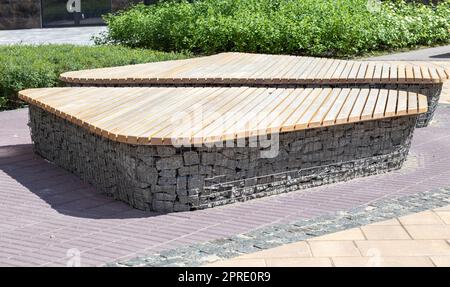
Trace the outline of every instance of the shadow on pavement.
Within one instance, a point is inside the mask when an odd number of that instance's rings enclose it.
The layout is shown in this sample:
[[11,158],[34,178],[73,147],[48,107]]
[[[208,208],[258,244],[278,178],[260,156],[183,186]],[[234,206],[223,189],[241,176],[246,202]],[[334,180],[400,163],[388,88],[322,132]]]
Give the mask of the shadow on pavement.
[[[122,202],[116,200],[103,194],[87,183],[84,182],[73,174],[47,161],[34,153],[32,144],[24,144],[22,145],[0,146],[0,190],[2,184],[13,186],[14,190],[10,195],[12,199],[11,204],[15,204],[14,196],[15,192],[19,193],[21,200],[33,199],[35,194],[59,213],[76,217],[99,219],[114,219],[137,218],[144,218],[161,215],[161,213],[147,212],[134,209]],[[5,204],[8,205],[8,198],[5,198]]]
[[437,59],[450,59],[450,53],[446,53],[442,54],[434,55],[430,56],[430,58]]

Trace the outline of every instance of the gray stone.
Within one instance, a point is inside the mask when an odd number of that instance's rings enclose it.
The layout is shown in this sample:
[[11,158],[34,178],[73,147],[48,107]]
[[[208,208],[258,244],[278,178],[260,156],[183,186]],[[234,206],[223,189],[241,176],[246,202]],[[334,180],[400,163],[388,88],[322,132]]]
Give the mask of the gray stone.
[[178,174],[181,176],[191,175],[195,175],[199,174],[199,166],[197,165],[193,166],[186,166],[182,167],[178,170]]
[[157,146],[156,149],[158,156],[164,157],[165,156],[171,156],[176,154],[176,148],[171,146]]
[[175,194],[176,192],[176,186],[174,185],[158,185],[154,186],[154,192],[157,192]]
[[156,167],[158,170],[171,169],[175,169],[179,168],[183,166],[183,160],[181,156],[172,156],[170,157],[162,158],[156,161]]
[[154,198],[158,201],[168,201],[172,203],[175,200],[176,196],[177,195],[165,193],[155,193],[155,194]]
[[155,210],[162,212],[172,212],[173,210],[174,205],[173,202],[169,201],[165,201],[155,200],[154,199],[152,207],[154,211]]
[[170,169],[168,170],[160,170],[158,174],[161,177],[176,177],[177,171],[174,169]]
[[165,146],[139,146],[116,142],[93,134],[67,121],[34,106],[30,106],[30,125],[36,152],[66,169],[76,174],[102,191],[139,209],[167,212],[207,208],[321,185],[384,172],[400,168],[408,152],[417,116],[409,116],[305,130],[280,134],[279,142],[280,150],[275,158],[263,158],[260,154],[260,148],[206,147],[177,148]]
[[202,153],[202,157],[201,155],[202,160],[202,164],[205,165],[214,165],[216,162],[216,157],[218,157],[218,153]]
[[174,185],[178,182],[177,181],[176,177],[159,177],[158,180],[158,185]]
[[190,176],[188,179],[188,190],[198,190],[203,189],[205,183],[204,178],[205,177],[201,176],[193,175],[195,176]]
[[195,165],[200,163],[200,161],[198,153],[193,151],[183,152],[184,164],[187,166]]
[[146,166],[143,164],[138,164],[137,168],[136,169],[136,174],[138,181],[149,184],[156,184],[158,177],[158,173],[156,169],[157,168],[150,168]]

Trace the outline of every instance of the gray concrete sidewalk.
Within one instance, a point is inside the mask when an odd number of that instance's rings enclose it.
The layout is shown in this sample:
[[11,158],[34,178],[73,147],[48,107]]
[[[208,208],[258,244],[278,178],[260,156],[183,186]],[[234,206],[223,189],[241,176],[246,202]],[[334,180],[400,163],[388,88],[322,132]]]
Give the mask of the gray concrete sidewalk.
[[105,26],[96,26],[94,27],[81,27],[59,28],[37,29],[6,30],[0,30],[0,45],[21,44],[65,44],[88,45],[92,45],[94,44],[91,37],[107,30]]

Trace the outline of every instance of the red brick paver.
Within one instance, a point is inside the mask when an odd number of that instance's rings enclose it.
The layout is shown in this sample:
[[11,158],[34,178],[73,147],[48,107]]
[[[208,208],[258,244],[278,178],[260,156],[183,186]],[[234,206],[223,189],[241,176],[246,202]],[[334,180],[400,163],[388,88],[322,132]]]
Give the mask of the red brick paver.
[[405,195],[431,190],[450,185],[450,108],[440,107],[437,112],[435,121],[430,127],[416,130],[408,162],[402,170],[395,172],[307,190],[200,211],[166,214],[147,213],[135,210],[100,193],[73,175],[51,164],[33,153],[27,125],[27,109],[0,113],[0,266],[20,266],[33,265],[62,266],[68,262],[67,251],[74,248],[81,252],[81,264],[88,266],[100,265],[119,259],[224,237],[269,225],[327,214],[356,207],[381,198]]

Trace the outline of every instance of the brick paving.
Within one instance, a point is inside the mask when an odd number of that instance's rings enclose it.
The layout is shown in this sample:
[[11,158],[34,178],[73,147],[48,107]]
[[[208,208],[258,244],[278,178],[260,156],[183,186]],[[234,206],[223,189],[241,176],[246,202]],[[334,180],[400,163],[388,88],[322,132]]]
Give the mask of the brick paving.
[[181,213],[163,214],[141,212],[102,194],[76,177],[33,154],[27,124],[27,109],[0,113],[0,266],[66,266],[68,250],[75,248],[81,252],[81,264],[85,266],[95,266],[114,261],[234,235],[274,224],[283,223],[305,218],[311,218],[353,208],[379,199],[418,193],[450,185],[450,153],[446,152],[450,146],[450,105],[441,105],[437,111],[435,121],[428,128],[416,130],[408,162],[403,169],[392,173],[364,178],[342,183],[205,210]]

